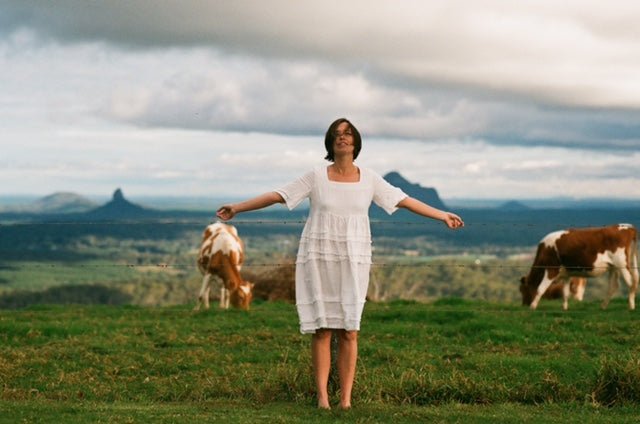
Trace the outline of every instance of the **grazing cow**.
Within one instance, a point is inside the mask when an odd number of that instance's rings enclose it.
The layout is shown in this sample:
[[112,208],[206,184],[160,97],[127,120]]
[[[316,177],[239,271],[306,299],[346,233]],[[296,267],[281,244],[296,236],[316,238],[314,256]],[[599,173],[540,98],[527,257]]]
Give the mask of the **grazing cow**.
[[[583,301],[587,280],[587,279],[583,277],[570,277],[569,282],[569,289],[570,291],[569,296],[579,301]],[[565,285],[561,281],[557,281],[551,284],[542,297],[545,299],[556,299],[565,297],[563,293]]]
[[621,275],[629,289],[628,301],[630,310],[635,309],[635,296],[638,285],[637,232],[631,224],[621,224],[606,227],[594,228],[572,229],[554,232],[547,235],[539,243],[534,262],[528,275],[521,278],[520,290],[522,294],[523,303],[535,310],[541,298],[552,283],[560,281],[564,284],[563,295],[563,309],[568,309],[569,277],[594,277],[609,272],[609,290],[601,308],[605,309],[618,287],[618,279]]
[[230,302],[234,307],[248,310],[252,299],[252,284],[241,279],[240,271],[244,258],[244,246],[234,226],[217,222],[205,228],[197,263],[199,270],[204,275],[198,303],[194,309],[199,310],[202,303],[208,310],[211,279],[214,275],[221,279],[220,307],[228,310]]

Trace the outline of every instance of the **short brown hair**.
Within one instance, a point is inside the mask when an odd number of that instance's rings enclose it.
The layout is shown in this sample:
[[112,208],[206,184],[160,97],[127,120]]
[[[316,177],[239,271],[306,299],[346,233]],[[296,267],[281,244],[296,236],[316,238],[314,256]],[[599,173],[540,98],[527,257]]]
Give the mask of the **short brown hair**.
[[335,133],[339,125],[345,122],[348,124],[348,128],[352,131],[354,143],[354,160],[356,159],[361,149],[362,143],[360,134],[356,127],[346,118],[339,118],[332,123],[329,127],[325,135],[325,146],[327,153],[325,159],[332,162],[336,159],[334,157],[333,144],[336,138]]

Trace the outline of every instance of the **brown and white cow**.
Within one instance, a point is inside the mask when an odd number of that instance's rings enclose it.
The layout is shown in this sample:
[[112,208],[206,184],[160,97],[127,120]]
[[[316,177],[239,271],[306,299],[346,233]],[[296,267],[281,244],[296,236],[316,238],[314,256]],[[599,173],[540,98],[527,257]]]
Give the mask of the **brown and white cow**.
[[609,272],[609,287],[607,295],[601,306],[605,309],[618,287],[618,280],[621,275],[629,289],[628,300],[630,310],[635,309],[635,296],[638,285],[637,232],[631,224],[620,224],[607,227],[572,229],[553,232],[545,236],[539,244],[534,262],[528,275],[521,278],[520,290],[522,294],[523,304],[536,309],[541,298],[552,283],[560,280],[565,285],[563,292],[563,309],[568,309],[569,285],[569,277],[594,277]]
[[209,306],[209,296],[212,277],[217,276],[221,281],[220,307],[228,310],[230,302],[234,307],[248,310],[252,299],[252,292],[253,284],[245,281],[241,278],[240,271],[244,258],[244,244],[238,235],[237,230],[234,226],[217,222],[208,226],[204,232],[197,262],[198,267],[203,276],[203,280],[198,299],[198,303],[194,309],[199,310],[202,303],[207,310]]

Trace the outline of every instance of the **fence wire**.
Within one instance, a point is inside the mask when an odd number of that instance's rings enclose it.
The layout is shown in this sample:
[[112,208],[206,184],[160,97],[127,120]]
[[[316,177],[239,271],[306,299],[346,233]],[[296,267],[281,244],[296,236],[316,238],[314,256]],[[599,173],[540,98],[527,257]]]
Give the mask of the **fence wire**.
[[[136,263],[119,263],[97,264],[67,263],[63,260],[57,260],[58,263],[38,263],[16,264],[15,261],[26,262],[33,260],[33,258],[27,259],[14,259],[8,261],[12,265],[3,265],[0,261],[0,272],[4,269],[26,268],[31,269],[82,268],[89,269],[112,268],[142,268],[147,269],[151,268],[166,269],[197,269],[197,265],[195,262],[190,264]],[[523,264],[521,265],[513,264],[509,265],[499,264],[473,264],[445,263],[441,262],[435,263],[377,263],[373,262],[370,267],[375,268],[471,268],[476,270],[489,269],[539,269],[548,270],[552,269],[558,271],[562,269],[569,271],[596,271],[600,270],[605,271],[612,267],[607,266],[603,266],[586,269],[583,267],[557,267],[530,265]],[[242,268],[261,268],[294,267],[296,263],[286,262],[274,262],[272,263],[243,263]],[[617,269],[640,269],[638,266],[631,266]]]
[[[569,271],[608,270],[610,266],[582,267],[554,267],[507,263],[506,260],[513,263],[514,259],[502,259],[495,257],[474,259],[474,254],[452,254],[446,255],[423,255],[403,257],[402,262],[372,262],[372,268],[418,268],[441,267],[484,269],[564,269]],[[0,272],[5,268],[102,268],[121,267],[130,268],[187,269],[196,267],[196,262],[190,263],[126,263],[116,262],[105,264],[89,264],[77,263],[77,259],[69,260],[57,259],[47,263],[34,263],[22,264],[18,262],[30,262],[37,258],[30,249],[25,256],[16,256],[13,249],[0,250]],[[138,219],[134,220],[54,221],[10,222],[0,223],[0,229],[46,226],[135,226],[139,225],[186,226],[198,226],[201,230],[206,226],[201,219]],[[226,223],[236,226],[255,226],[270,225],[301,226],[306,223],[306,219],[279,220],[269,219],[230,220]],[[543,227],[548,228],[550,224],[521,222],[494,222],[466,222],[464,228],[483,227],[520,227],[530,228]],[[372,219],[370,223],[372,227],[390,227],[434,226],[430,222],[386,220]],[[242,266],[246,268],[295,266],[293,262],[254,263],[247,261]],[[3,255],[11,252],[12,257],[4,262],[12,262],[7,266],[2,264]],[[521,260],[533,260],[534,244],[531,255],[522,252],[519,254],[529,256]],[[460,256],[465,256],[464,263],[452,263],[446,261],[460,260]],[[387,231],[376,237],[388,237],[394,235]],[[603,225],[577,225],[574,227],[598,227]],[[212,219],[209,224],[222,221]],[[420,234],[420,236],[429,236],[429,234]],[[632,266],[627,269],[639,269]],[[572,228],[571,224],[564,228]],[[408,237],[402,236],[402,240]]]
[[[159,220],[106,220],[84,221],[68,221],[64,220],[50,221],[32,221],[0,222],[0,228],[55,225],[66,226],[78,225],[87,226],[124,225],[199,225],[203,228],[207,225],[223,221],[212,220],[205,222],[199,219],[171,220],[157,219]],[[541,222],[537,223],[490,221],[488,222],[465,222],[465,228],[472,227],[486,227],[491,226],[514,227],[526,227],[530,228],[541,227],[548,228],[550,224]],[[232,225],[305,225],[306,219],[294,220],[257,220],[235,220],[223,222]],[[379,226],[418,226],[423,227],[433,225],[430,221],[403,221],[371,219],[369,224]],[[564,224],[567,228],[580,227],[600,227],[604,224],[591,223],[593,224],[577,223],[568,222]],[[619,223],[613,223],[610,225],[615,225]]]

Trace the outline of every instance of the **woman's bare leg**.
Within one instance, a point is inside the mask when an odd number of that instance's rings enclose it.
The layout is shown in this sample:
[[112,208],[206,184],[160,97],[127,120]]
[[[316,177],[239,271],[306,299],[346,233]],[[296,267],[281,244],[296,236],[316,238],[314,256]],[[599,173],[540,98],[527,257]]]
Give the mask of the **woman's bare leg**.
[[325,329],[321,329],[316,331],[312,336],[312,340],[311,344],[312,350],[312,361],[317,392],[318,408],[329,409],[330,407],[328,393],[328,382],[331,364],[331,354],[330,350],[332,331]]
[[352,391],[355,375],[356,366],[358,351],[358,345],[357,340],[358,332],[354,331],[338,330],[339,337],[337,366],[339,375],[340,387],[340,408],[347,409],[351,407],[351,399]]

